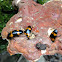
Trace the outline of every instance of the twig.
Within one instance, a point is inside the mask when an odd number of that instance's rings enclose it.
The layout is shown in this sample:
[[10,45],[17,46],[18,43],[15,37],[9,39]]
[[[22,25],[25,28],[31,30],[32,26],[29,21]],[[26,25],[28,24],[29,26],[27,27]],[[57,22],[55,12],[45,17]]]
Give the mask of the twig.
[[21,59],[24,57],[21,55],[17,62],[21,62]]

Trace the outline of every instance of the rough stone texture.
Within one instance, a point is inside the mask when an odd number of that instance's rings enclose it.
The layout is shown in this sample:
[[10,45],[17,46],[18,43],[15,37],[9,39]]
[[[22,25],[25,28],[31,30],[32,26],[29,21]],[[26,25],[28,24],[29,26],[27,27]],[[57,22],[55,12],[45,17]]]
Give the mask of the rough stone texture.
[[[14,4],[19,7],[19,12],[12,17],[11,18],[8,22],[7,21],[6,27],[4,27],[1,34],[3,39],[7,39],[7,36],[10,31],[16,30],[20,29],[18,30],[22,29],[22,30],[26,29],[26,27],[30,25],[30,26],[34,27],[32,29],[32,33],[33,33],[37,36],[33,39],[29,40],[27,40],[27,37],[23,34],[18,37],[14,37],[11,41],[10,39],[7,47],[7,49],[11,56],[12,55],[19,53],[22,53],[28,60],[32,60],[32,61],[40,58],[41,55],[52,55],[56,53],[58,53],[62,54],[62,5],[62,1],[53,1],[46,3],[43,5],[38,4],[36,3],[32,0],[20,0],[17,4],[16,1],[18,0],[14,0],[13,3]],[[49,28],[54,28],[58,30],[58,34],[57,36],[61,35],[60,37],[57,37],[54,43],[52,43],[48,35],[48,33],[47,33]],[[42,50],[35,49],[37,48],[35,47],[37,43],[38,43],[40,42],[42,44],[46,44],[47,46],[47,47],[45,51],[45,52],[44,54]],[[18,21],[20,22],[16,21],[21,17],[22,17],[22,21]]]

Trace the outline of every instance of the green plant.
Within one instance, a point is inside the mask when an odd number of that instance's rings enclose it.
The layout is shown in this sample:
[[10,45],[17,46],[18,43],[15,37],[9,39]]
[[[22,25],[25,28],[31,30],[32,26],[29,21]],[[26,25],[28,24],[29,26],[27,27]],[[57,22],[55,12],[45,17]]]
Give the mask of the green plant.
[[43,4],[51,0],[36,0],[41,4]]

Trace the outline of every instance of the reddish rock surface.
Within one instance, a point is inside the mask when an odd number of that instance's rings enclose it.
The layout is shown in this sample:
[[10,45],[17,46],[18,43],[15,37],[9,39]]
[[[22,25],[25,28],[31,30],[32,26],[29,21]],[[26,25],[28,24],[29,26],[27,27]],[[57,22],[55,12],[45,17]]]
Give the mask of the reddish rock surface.
[[[34,60],[39,59],[41,55],[52,55],[56,53],[58,53],[62,54],[62,47],[61,43],[62,44],[62,1],[53,1],[46,3],[43,5],[41,5],[36,3],[32,0],[19,0],[21,1],[17,4],[15,5],[19,7],[19,12],[12,17],[11,18],[8,22],[7,21],[6,27],[4,27],[1,34],[3,39],[7,39],[7,36],[10,31],[17,30],[19,29],[20,31],[20,29],[25,30],[27,26],[31,25],[29,26],[33,27],[32,29],[32,33],[34,33],[36,35],[35,38],[28,40],[27,41],[27,36],[26,38],[25,34],[23,34],[18,37],[14,37],[13,39],[9,40],[9,42],[7,48],[8,52],[12,55],[16,54],[21,53],[29,60]],[[57,36],[59,36],[56,38],[54,43],[52,43],[48,35],[48,29],[50,28],[54,28],[58,30],[58,32]],[[40,50],[36,49],[36,44],[40,42],[42,44],[46,44],[47,46],[47,47],[45,51],[45,52],[44,54],[43,50]],[[22,21],[16,21],[21,17],[22,17]],[[16,2],[16,0],[14,0],[13,3],[14,5]],[[59,35],[61,35],[60,37]]]

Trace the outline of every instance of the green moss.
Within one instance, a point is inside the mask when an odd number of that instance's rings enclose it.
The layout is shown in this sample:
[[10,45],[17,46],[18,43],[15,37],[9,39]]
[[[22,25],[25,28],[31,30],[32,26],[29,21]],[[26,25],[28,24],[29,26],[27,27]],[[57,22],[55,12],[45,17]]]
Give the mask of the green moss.
[[[5,26],[8,21],[16,12],[12,5],[12,0],[0,0],[0,33],[1,33],[3,27],[5,27]],[[0,36],[1,36],[2,35],[0,35]]]
[[37,3],[43,4],[51,0],[36,0],[39,2]]
[[0,38],[0,53],[2,53],[2,52],[7,50],[7,48],[8,42],[6,40],[2,40],[1,36]]

